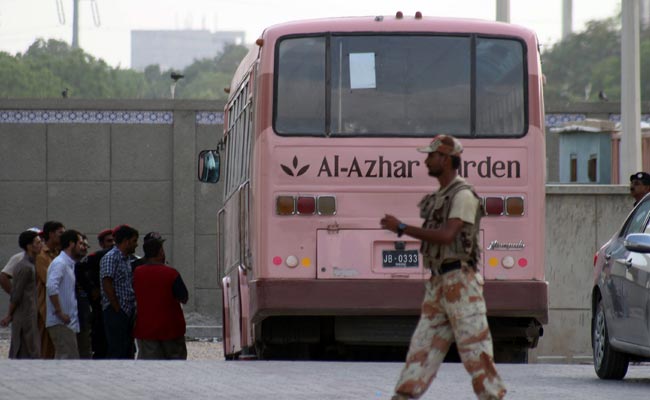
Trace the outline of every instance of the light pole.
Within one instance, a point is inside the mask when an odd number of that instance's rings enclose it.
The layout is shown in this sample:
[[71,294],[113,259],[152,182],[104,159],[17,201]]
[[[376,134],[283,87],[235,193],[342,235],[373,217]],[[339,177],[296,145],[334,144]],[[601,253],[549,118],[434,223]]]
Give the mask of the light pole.
[[640,105],[640,86],[639,23],[639,0],[625,0],[621,2],[622,8],[621,59],[621,141],[619,158],[620,162],[619,175],[619,182],[623,184],[627,182],[628,177],[633,173],[641,170],[641,164]]

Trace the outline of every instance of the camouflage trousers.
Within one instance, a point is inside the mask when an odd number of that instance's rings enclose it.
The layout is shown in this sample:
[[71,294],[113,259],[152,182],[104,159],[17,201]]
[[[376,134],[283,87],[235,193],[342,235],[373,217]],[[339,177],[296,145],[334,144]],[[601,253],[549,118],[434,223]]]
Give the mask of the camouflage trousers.
[[418,324],[411,340],[405,366],[401,373],[395,391],[399,395],[394,398],[419,398],[427,389],[435,377],[440,366],[451,345],[455,341],[463,364],[471,376],[474,391],[479,399],[502,399],[505,395],[506,389],[496,370],[493,358],[492,342],[486,316],[486,310],[483,294],[483,281],[481,276],[470,269],[464,268],[441,275],[433,276],[426,284],[426,291]]

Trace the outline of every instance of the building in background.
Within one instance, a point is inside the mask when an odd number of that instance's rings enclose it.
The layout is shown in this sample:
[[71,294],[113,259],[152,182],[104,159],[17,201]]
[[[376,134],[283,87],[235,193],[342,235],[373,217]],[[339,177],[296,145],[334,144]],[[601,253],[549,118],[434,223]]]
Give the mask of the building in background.
[[[547,154],[558,153],[555,157],[547,157],[547,163],[557,163],[559,168],[551,168],[547,170],[559,170],[559,178],[549,174],[549,182],[589,184],[627,184],[627,182],[619,182],[621,123],[615,120],[620,119],[617,115],[609,120],[597,119],[586,119],[566,122],[556,127],[552,127],[547,135],[548,139],[554,137],[554,147],[547,147]],[[650,171],[650,123],[641,120],[642,171]]]
[[229,44],[244,44],[245,38],[245,31],[223,31],[211,32],[207,30],[133,30],[131,34],[131,68],[142,72],[148,65],[158,64],[162,70],[172,69],[181,70],[191,64],[197,59],[212,58],[216,56]]
[[561,127],[550,129],[559,135],[559,179],[560,183],[611,184],[612,136],[616,130],[616,125],[613,121],[594,119],[568,122]]

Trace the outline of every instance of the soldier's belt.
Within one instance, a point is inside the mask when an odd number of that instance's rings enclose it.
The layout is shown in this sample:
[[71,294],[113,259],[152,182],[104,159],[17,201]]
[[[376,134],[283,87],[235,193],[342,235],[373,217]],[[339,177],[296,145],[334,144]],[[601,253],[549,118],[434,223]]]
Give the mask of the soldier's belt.
[[438,275],[442,275],[449,272],[456,270],[461,269],[462,265],[461,260],[451,262],[447,263],[442,263],[438,269]]

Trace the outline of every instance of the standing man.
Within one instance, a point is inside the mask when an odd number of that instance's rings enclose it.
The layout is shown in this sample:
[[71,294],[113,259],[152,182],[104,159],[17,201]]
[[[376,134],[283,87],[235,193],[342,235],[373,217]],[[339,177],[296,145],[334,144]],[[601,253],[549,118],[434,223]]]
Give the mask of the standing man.
[[634,206],[648,193],[650,193],[650,174],[643,172],[638,172],[631,175],[630,178],[630,192],[635,201]]
[[87,264],[83,262],[87,260],[89,246],[87,236],[81,233],[82,239],[80,259],[75,265],[76,292],[77,306],[80,330],[77,334],[77,342],[80,359],[88,359],[92,358],[91,334],[92,322],[92,314],[89,296],[92,291]]
[[101,249],[90,254],[79,263],[76,267],[81,271],[85,271],[88,281],[89,286],[87,291],[87,295],[90,303],[91,311],[91,346],[93,359],[105,359],[107,352],[107,346],[102,304],[100,270],[100,261],[113,247],[115,243],[113,229],[106,229],[98,234],[97,239]]
[[[131,262],[132,272],[135,272],[136,268],[142,265],[150,263],[150,261],[145,252],[145,256],[140,258],[134,259],[132,258]],[[161,236],[159,232],[149,232],[144,236],[143,243],[143,251],[144,249],[144,243],[145,243],[151,240],[164,241]],[[166,260],[163,259],[161,264],[165,264]]]
[[65,229],[64,225],[60,222],[56,221],[47,221],[43,227],[43,236],[45,243],[41,252],[36,258],[35,265],[36,270],[38,299],[37,301],[38,311],[38,320],[39,332],[41,339],[41,358],[48,359],[54,358],[55,352],[53,343],[46,328],[47,310],[46,304],[47,290],[46,286],[47,282],[47,274],[49,266],[54,259],[59,255],[60,249],[60,238]]
[[434,378],[451,344],[455,341],[463,364],[472,377],[473,389],[479,399],[502,399],[505,395],[506,389],[495,368],[491,337],[487,321],[482,278],[477,270],[479,256],[478,239],[480,218],[483,214],[479,199],[471,186],[456,173],[461,163],[462,144],[450,135],[437,135],[428,146],[417,150],[428,154],[425,162],[429,175],[439,180],[440,189],[433,194],[425,196],[419,204],[420,216],[425,220],[422,228],[404,224],[392,215],[386,215],[380,222],[382,227],[396,233],[399,238],[404,234],[420,240],[424,266],[431,270],[432,276],[426,284],[421,316],[411,341],[405,365],[396,386],[394,400],[417,398],[423,395]]
[[8,261],[0,273],[0,285],[7,294],[11,294],[12,286],[11,280],[17,268],[17,264],[24,258],[25,252],[21,250],[21,252],[14,254]]
[[33,359],[40,357],[40,339],[38,331],[36,301],[36,282],[34,262],[36,257],[42,249],[42,243],[38,233],[28,230],[19,235],[19,245],[24,251],[23,257],[16,265],[13,280],[13,288],[11,292],[8,315],[0,323],[4,328],[11,322],[11,343],[9,353],[9,358],[20,359],[24,358]]
[[144,237],[149,239],[144,241],[143,246],[146,263],[135,269],[133,283],[137,307],[136,320],[134,334],[138,344],[138,359],[187,359],[187,352],[185,340],[185,332],[186,326],[181,303],[185,304],[188,299],[188,291],[179,273],[171,267],[165,265],[165,252],[163,246],[164,239],[156,232],[151,232]]
[[107,344],[107,358],[118,359],[134,358],[134,350],[132,332],[135,307],[135,297],[132,284],[132,274],[130,262],[130,257],[137,247],[139,234],[137,230],[127,225],[121,225],[114,230],[116,245],[100,261],[100,273],[102,296],[102,303]]
[[61,253],[54,259],[49,267],[47,275],[47,315],[46,326],[55,348],[55,359],[78,359],[79,355],[76,335],[79,331],[78,309],[75,289],[76,283],[74,267],[76,262],[84,252],[83,247],[83,238],[79,232],[71,229],[64,232],[61,236],[60,241],[62,249]]
[[106,229],[104,230],[98,234],[97,238],[101,249],[109,250],[115,245],[115,241],[112,229]]
[[[11,280],[13,276],[16,271],[17,265],[25,256],[25,252],[21,250],[21,252],[14,254],[8,261],[0,273],[0,286],[7,294],[11,294],[11,289],[12,285]],[[32,231],[38,234],[40,233],[40,229],[33,227],[26,230]]]

